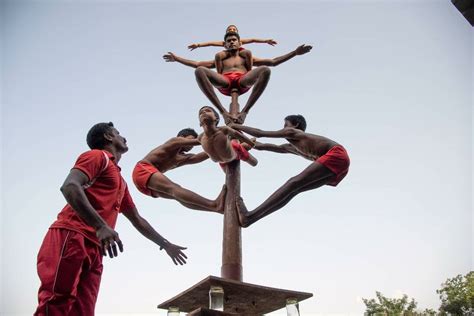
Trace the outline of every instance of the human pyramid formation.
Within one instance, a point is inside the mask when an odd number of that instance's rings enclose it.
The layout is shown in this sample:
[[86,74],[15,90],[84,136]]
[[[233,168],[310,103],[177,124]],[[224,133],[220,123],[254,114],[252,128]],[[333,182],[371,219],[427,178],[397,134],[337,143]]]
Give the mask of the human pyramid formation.
[[[210,158],[217,163],[226,171],[227,164],[237,159],[256,167],[257,159],[248,152],[251,148],[281,153],[293,153],[313,162],[299,174],[291,178],[254,210],[248,211],[241,197],[235,201],[240,225],[246,227],[283,207],[297,194],[326,185],[336,186],[347,174],[350,162],[346,150],[336,142],[325,137],[306,133],[306,121],[302,115],[290,115],[284,118],[284,128],[274,131],[266,131],[242,125],[248,113],[263,92],[270,78],[270,66],[276,66],[296,56],[308,53],[313,48],[304,44],[285,55],[271,59],[255,58],[250,51],[241,47],[242,43],[258,43],[277,44],[273,39],[240,39],[236,26],[232,25],[227,28],[223,41],[189,45],[190,50],[205,46],[224,46],[225,50],[217,53],[214,60],[200,62],[184,59],[170,52],[162,57],[168,62],[176,62],[195,68],[196,81],[203,92],[224,118],[226,126],[219,126],[219,113],[208,105],[198,110],[199,120],[204,132],[199,135],[191,128],[181,130],[178,135],[153,150],[137,163],[133,171],[133,181],[140,192],[153,197],[161,197],[176,200],[188,208],[219,213],[223,213],[227,189],[225,185],[216,200],[209,200],[171,181],[164,173],[180,166],[198,163]],[[173,244],[160,235],[139,213],[129,193],[127,185],[120,173],[119,160],[128,149],[126,140],[111,123],[97,123],[87,133],[87,143],[91,150],[81,154],[67,176],[61,189],[67,203],[47,232],[37,256],[37,270],[41,283],[38,295],[38,306],[34,315],[93,315],[103,269],[102,257],[108,255],[113,258],[123,251],[123,243],[114,229],[119,212],[123,213],[140,233],[166,251],[175,264],[185,264],[187,256],[181,251],[187,248]],[[253,88],[247,102],[240,113],[231,113],[223,107],[213,88],[228,96],[234,91],[242,94]],[[242,132],[258,137],[284,138],[289,142],[282,145],[261,143],[246,136]],[[196,145],[202,145],[203,152],[196,154],[187,153]]]
[[[171,181],[163,173],[173,168],[187,164],[197,163],[209,158],[218,163],[225,169],[226,164],[236,159],[244,161],[253,166],[257,166],[257,159],[247,151],[251,148],[282,153],[293,153],[314,162],[298,175],[290,179],[259,206],[252,211],[248,211],[241,197],[237,201],[237,206],[240,225],[246,227],[281,208],[299,193],[327,184],[335,186],[346,176],[349,166],[349,158],[346,151],[342,146],[326,137],[305,133],[306,121],[302,115],[290,115],[285,118],[284,128],[276,131],[266,131],[242,125],[248,113],[263,92],[269,80],[271,72],[269,66],[276,66],[296,56],[308,53],[313,47],[306,45],[301,45],[288,54],[271,59],[254,58],[251,51],[242,47],[242,43],[266,43],[273,45],[277,44],[273,39],[241,39],[236,26],[230,25],[226,30],[224,41],[188,45],[191,50],[206,46],[224,46],[225,50],[217,53],[212,61],[195,61],[182,58],[170,52],[162,57],[168,62],[177,62],[190,67],[196,68],[195,72],[197,83],[203,92],[222,115],[227,125],[219,126],[219,114],[213,107],[205,106],[199,110],[199,121],[204,133],[198,135],[193,129],[186,129],[179,132],[177,137],[173,138],[150,152],[134,169],[133,178],[135,184],[142,193],[156,197],[173,198],[185,206],[194,209],[223,213],[226,190],[225,185],[219,196],[214,200],[209,200]],[[223,107],[215,92],[214,87],[225,95],[230,96],[232,89],[237,89],[239,94],[243,94],[253,87],[246,104],[237,116],[233,115]],[[247,137],[241,131],[256,137],[286,138],[288,144],[278,145],[261,143]],[[195,155],[186,153],[195,145],[201,145],[204,152]],[[217,71],[210,70],[215,67]]]

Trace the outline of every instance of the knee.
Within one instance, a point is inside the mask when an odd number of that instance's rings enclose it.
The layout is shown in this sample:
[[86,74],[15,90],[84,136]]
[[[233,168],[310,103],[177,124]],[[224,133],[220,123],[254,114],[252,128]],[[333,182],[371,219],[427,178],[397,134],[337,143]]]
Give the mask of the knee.
[[205,76],[206,70],[206,68],[202,66],[198,66],[195,70],[195,74],[197,78],[198,77],[203,78],[201,77]]
[[302,185],[302,181],[301,177],[297,176],[294,176],[287,181],[287,186],[288,184],[291,188],[295,189],[301,186]]
[[271,73],[271,69],[267,66],[261,66],[261,75],[267,78],[269,78]]

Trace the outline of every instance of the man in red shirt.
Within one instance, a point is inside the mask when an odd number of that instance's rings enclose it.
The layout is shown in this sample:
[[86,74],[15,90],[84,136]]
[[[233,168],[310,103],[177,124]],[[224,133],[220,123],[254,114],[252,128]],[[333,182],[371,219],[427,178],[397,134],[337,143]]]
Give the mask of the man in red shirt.
[[121,136],[111,123],[98,123],[91,128],[87,136],[87,142],[91,150],[80,155],[61,188],[62,192],[68,203],[58,215],[57,219],[48,230],[38,254],[37,269],[41,284],[38,295],[39,304],[34,315],[93,315],[103,269],[102,256],[116,257],[124,249],[118,234],[114,229],[118,214],[123,213],[139,232],[165,250],[175,264],[184,264],[187,257],[181,250],[187,249],[173,244],[162,237],[138,212],[129,193],[126,183],[120,173],[120,168],[117,164],[122,154],[128,151],[125,138]]

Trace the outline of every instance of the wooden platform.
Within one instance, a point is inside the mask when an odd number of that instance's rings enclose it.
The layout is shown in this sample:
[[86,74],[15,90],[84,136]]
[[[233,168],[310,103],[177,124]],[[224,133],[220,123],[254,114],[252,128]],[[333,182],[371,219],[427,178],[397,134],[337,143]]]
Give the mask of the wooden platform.
[[[272,312],[285,307],[287,298],[295,298],[299,302],[313,296],[313,293],[300,292],[274,288],[251,284],[212,276],[208,277],[174,297],[160,304],[157,308],[167,309],[171,306],[179,307],[180,311],[190,313],[201,308],[207,309],[209,302],[209,290],[211,286],[221,286],[224,290],[224,312],[233,314],[250,316],[251,315],[260,315]],[[207,315],[205,314],[195,314],[198,315]]]

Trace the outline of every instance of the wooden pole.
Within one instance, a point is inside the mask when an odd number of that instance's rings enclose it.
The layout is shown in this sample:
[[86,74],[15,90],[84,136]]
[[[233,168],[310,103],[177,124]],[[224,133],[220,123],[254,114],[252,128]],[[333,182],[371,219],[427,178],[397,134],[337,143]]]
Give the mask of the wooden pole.
[[[242,253],[241,228],[238,219],[236,205],[236,198],[240,196],[240,160],[236,160],[227,164],[226,177],[227,192],[224,210],[223,231],[223,235],[221,277],[238,281],[243,281]],[[231,92],[232,102],[231,100],[230,111],[231,115],[236,115],[239,113],[238,94],[238,90],[234,89]]]

